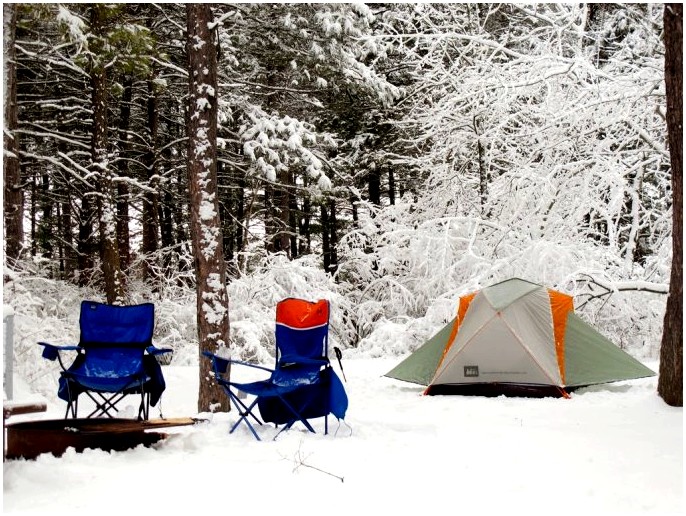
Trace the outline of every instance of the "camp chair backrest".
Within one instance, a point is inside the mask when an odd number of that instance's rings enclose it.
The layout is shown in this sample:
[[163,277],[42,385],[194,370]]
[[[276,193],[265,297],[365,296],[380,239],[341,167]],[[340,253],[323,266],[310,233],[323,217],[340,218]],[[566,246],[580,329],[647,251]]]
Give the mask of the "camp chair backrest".
[[80,345],[84,347],[145,347],[151,345],[154,328],[154,306],[151,302],[137,305],[121,306],[109,305],[92,301],[83,301],[81,305],[80,320]]
[[277,352],[277,363],[282,359],[287,360],[292,356],[303,358],[320,358],[327,357],[329,312],[329,304],[327,300],[322,300],[314,302],[293,298],[288,298],[278,303],[276,314],[276,328],[275,332]]

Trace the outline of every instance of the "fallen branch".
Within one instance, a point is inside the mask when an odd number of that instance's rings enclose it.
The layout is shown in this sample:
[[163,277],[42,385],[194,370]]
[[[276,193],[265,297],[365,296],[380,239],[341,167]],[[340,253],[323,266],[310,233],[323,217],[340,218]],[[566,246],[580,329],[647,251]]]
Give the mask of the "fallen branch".
[[300,447],[296,453],[294,458],[295,466],[292,472],[294,472],[301,466],[309,468],[320,472],[338,479],[343,483],[344,481],[344,477],[339,476],[312,465],[306,463],[305,460],[307,457],[303,458]]

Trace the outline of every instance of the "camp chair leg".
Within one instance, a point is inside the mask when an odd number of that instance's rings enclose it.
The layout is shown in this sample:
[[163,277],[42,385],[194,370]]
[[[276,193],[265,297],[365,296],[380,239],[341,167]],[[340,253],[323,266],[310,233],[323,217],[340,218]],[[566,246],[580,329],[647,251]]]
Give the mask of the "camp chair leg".
[[[140,404],[138,419],[147,421],[149,419],[150,399],[150,392],[142,392],[141,399],[141,406]],[[141,419],[141,413],[143,417]]]
[[228,433],[232,434],[242,421],[247,425],[254,436],[259,441],[261,440],[250,422],[247,418],[248,416],[252,416],[255,421],[261,425],[263,425],[262,421],[253,414],[252,409],[257,405],[257,397],[248,408],[238,397],[228,390],[230,397],[238,407],[243,407],[238,409],[240,417],[232,427]]
[[[139,382],[135,381],[130,383],[123,389],[117,392],[111,393],[108,397],[105,393],[97,391],[84,391],[95,404],[96,407],[86,418],[99,417],[105,417],[114,418],[119,411],[119,409],[116,405],[128,395],[134,393],[127,393],[126,390],[137,387],[141,389],[141,402],[139,406],[138,416],[138,420],[144,419],[147,420],[149,415],[150,393],[145,390],[144,384],[136,384]],[[76,417],[76,411],[73,409],[73,416]]]
[[[252,411],[253,406],[254,408],[255,402],[252,403],[249,409],[232,391],[229,396],[230,398],[239,409],[239,414],[243,415],[243,414],[252,416],[252,417],[258,424],[263,425],[263,423]],[[241,408],[243,409],[241,412]]]
[[301,421],[311,433],[316,433],[312,426],[305,420],[303,419],[293,419],[293,420],[284,425],[275,436],[273,440],[276,440],[281,433],[285,431],[290,429],[297,421]]
[[125,397],[125,394],[120,393],[116,393],[108,398],[103,394],[98,392],[94,393],[100,397],[100,400],[96,399],[94,395],[90,392],[86,391],[86,393],[93,401],[96,405],[96,409],[87,416],[87,418],[105,416],[113,419],[114,415],[110,411],[118,412],[119,410],[115,405]]
[[282,397],[278,396],[280,400],[288,409],[288,410],[296,417],[290,421],[278,432],[274,438],[274,440],[284,431],[290,429],[296,421],[302,422],[305,427],[312,433],[316,433],[313,428],[305,418],[301,417],[299,413]]
[[150,393],[145,391],[144,384],[141,388],[141,402],[139,407],[138,418],[139,421],[143,420],[147,421],[149,417]]
[[68,419],[71,412],[71,417],[75,419],[77,418],[78,406],[78,395],[77,398],[68,402],[66,411],[65,415],[65,419]]
[[290,429],[292,425],[295,422],[290,422],[282,427],[279,431],[274,437],[273,440],[275,441],[283,431]]
[[72,396],[69,381],[66,381],[66,386],[68,394],[68,399],[67,406],[65,414],[65,419],[69,418],[70,411],[72,418],[76,419],[78,410],[78,398],[79,394],[77,393],[73,399]]

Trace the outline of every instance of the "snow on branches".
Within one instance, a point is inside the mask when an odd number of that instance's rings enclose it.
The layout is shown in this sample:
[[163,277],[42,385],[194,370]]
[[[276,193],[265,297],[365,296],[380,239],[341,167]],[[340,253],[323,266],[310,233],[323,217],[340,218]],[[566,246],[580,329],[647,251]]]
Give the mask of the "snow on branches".
[[[311,124],[296,119],[289,116],[269,115],[254,105],[252,110],[246,114],[245,121],[239,131],[245,155],[251,159],[255,170],[270,182],[276,182],[279,171],[292,169],[301,170],[310,178],[315,180],[319,189],[323,191],[331,189],[331,182],[324,173],[322,160],[316,155],[316,146],[318,142],[318,136]],[[332,140],[327,138],[324,144],[330,146],[334,145]]]

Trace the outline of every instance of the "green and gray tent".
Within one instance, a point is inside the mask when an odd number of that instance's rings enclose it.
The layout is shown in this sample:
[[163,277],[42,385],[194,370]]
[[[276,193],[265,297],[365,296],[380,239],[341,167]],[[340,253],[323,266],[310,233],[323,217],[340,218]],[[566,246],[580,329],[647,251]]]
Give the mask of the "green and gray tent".
[[384,376],[427,386],[426,394],[457,394],[551,396],[566,396],[568,392],[583,386],[654,376],[654,372],[612,343],[574,313],[573,300],[570,296],[518,278],[514,278],[461,297],[456,317],[413,353]]

